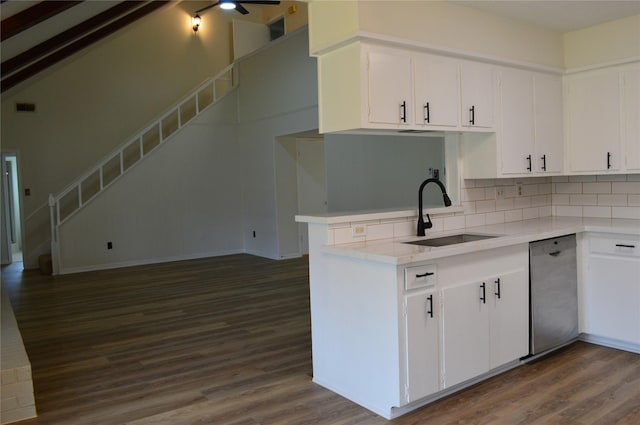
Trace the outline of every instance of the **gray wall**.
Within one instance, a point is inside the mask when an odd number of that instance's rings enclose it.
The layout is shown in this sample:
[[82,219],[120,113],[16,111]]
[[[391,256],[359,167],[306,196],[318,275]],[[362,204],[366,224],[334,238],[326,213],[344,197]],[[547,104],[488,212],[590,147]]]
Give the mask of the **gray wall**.
[[[325,156],[327,171],[328,208],[330,212],[340,212],[375,209],[398,208],[413,208],[418,206],[418,189],[421,182],[429,177],[428,168],[438,168],[444,181],[444,142],[442,137],[432,138],[411,136],[361,135],[325,135]],[[442,196],[436,185],[430,185],[425,188],[425,205],[442,206]]]

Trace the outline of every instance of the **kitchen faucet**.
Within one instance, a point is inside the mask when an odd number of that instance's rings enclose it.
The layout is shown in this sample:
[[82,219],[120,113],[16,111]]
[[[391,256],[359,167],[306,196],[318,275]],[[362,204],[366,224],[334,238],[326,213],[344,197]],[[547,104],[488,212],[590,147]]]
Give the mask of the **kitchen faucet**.
[[430,178],[422,182],[419,189],[419,215],[417,225],[417,236],[425,236],[425,229],[430,228],[433,226],[428,213],[427,218],[428,222],[425,224],[423,217],[423,190],[426,185],[431,182],[436,183],[440,188],[442,192],[445,207],[449,207],[452,204],[450,199],[446,192],[446,188],[439,179],[435,178]]

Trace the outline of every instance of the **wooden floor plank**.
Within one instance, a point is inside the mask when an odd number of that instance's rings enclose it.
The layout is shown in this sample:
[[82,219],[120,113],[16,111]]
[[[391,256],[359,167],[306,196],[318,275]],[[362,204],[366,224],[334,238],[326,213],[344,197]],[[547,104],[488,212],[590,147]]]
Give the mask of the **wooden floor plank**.
[[95,424],[168,425],[210,424],[233,425],[385,425],[449,425],[460,424],[491,425],[640,425],[640,355],[578,342],[556,353],[493,378],[390,422],[312,382],[311,347],[307,258],[276,261],[244,255],[222,257],[53,277],[12,267],[2,268],[2,279],[11,300],[32,365],[38,416],[19,425]]

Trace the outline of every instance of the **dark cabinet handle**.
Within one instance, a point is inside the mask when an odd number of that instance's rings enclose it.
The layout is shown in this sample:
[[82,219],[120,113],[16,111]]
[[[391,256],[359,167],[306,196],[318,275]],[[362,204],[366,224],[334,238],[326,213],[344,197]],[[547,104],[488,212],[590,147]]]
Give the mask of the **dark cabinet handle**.
[[532,170],[532,156],[530,155],[529,154],[526,158],[528,162],[527,171],[531,172]]
[[559,251],[554,251],[549,253],[549,255],[555,257],[557,256],[562,252],[558,250]]
[[470,109],[469,108],[470,114],[470,121],[469,121],[471,125],[475,125],[475,105],[472,105]]
[[607,169],[610,169],[612,165],[611,164],[611,158],[612,156],[611,152],[607,152]]
[[484,281],[480,286],[482,291],[482,296],[481,294],[480,300],[484,303],[482,304],[486,304],[486,285]]
[[621,244],[616,244],[616,247],[631,248],[635,248],[635,245]]
[[546,171],[546,154],[541,157],[542,163],[542,167],[540,168],[544,171]]
[[496,278],[498,279],[494,281],[496,284],[496,290],[495,295],[496,295],[498,299],[501,299],[501,295],[500,278]]
[[429,295],[427,298],[427,299],[429,302],[429,306],[427,310],[426,309],[426,314],[430,315],[428,316],[432,318],[433,318],[433,295]]
[[401,112],[402,110],[401,116],[400,118],[403,123],[406,123],[406,101],[403,101],[401,105]]
[[415,276],[416,278],[420,278],[434,275],[436,273],[432,272],[427,272],[423,274],[416,274]]
[[430,105],[427,101],[424,107],[425,113],[425,117],[424,119],[426,123],[430,123]]

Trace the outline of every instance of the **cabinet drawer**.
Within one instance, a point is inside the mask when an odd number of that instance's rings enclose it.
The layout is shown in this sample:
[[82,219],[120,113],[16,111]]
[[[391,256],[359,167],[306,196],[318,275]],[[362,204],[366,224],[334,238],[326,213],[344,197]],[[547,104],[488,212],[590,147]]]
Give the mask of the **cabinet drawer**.
[[435,286],[436,282],[436,264],[429,264],[405,268],[405,289],[407,290],[425,287]]
[[620,256],[640,257],[640,236],[620,235],[591,235],[590,238],[589,249],[590,253],[599,254],[606,254]]

